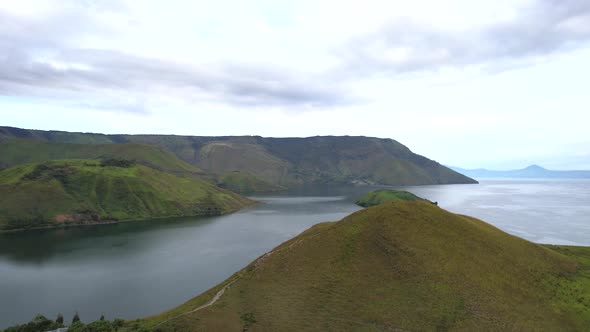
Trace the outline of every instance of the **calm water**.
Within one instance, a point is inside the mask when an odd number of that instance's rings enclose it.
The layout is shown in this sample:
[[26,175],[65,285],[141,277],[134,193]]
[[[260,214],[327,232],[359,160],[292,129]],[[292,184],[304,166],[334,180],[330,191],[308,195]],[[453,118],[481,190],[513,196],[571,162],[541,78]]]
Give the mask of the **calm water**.
[[[30,320],[37,312],[53,318],[61,311],[68,321],[77,309],[83,321],[95,320],[103,313],[110,319],[117,317],[130,319],[154,314],[175,306],[219,283],[257,257],[316,223],[337,220],[359,209],[352,203],[356,197],[373,188],[363,187],[344,187],[332,188],[310,187],[270,196],[254,197],[266,204],[221,217],[193,218],[139,222],[26,233],[0,235],[0,328]],[[536,242],[566,244],[590,245],[590,180],[576,181],[493,180],[474,185],[426,186],[405,188],[420,196],[439,202],[441,207],[483,219],[508,232]]]

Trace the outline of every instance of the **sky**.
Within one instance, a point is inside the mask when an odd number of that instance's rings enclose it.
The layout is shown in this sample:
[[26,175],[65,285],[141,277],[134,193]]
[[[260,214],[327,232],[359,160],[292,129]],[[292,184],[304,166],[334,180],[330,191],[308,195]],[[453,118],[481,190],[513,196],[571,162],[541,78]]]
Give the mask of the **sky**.
[[432,1],[365,0],[233,1],[167,0],[0,0],[0,125],[34,129],[126,134],[231,135],[257,135],[269,137],[302,137],[320,135],[361,135],[395,139],[416,152],[447,165],[475,168],[511,169],[535,163],[553,169],[590,169],[590,0],[464,0]]

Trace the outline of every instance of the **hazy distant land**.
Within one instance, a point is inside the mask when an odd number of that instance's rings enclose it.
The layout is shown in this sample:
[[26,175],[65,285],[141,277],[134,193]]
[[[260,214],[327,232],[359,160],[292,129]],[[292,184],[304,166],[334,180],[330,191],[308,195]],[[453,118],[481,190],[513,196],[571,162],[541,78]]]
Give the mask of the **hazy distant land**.
[[590,170],[550,170],[537,165],[531,165],[522,169],[500,171],[498,170],[490,170],[482,168],[478,169],[465,169],[458,167],[449,167],[453,170],[470,177],[475,178],[590,178]]

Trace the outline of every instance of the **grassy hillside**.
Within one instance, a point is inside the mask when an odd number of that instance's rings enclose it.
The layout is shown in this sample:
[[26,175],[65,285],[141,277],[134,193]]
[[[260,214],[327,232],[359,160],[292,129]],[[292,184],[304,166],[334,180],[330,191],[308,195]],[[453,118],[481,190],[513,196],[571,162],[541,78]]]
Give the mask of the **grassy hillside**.
[[[470,217],[450,213],[430,203],[419,201],[398,201],[361,210],[338,222],[319,224],[261,257],[216,287],[172,310],[128,325],[129,330],[143,329],[163,331],[239,331],[246,327],[251,331],[562,331],[585,331],[590,325],[590,248],[560,247],[546,247],[509,235],[486,223]],[[213,300],[216,294],[218,299],[213,305],[197,309]]]
[[204,145],[200,150],[200,157],[197,165],[212,173],[219,174],[224,174],[237,171],[250,174],[269,183],[278,184],[287,181],[287,175],[289,168],[288,163],[272,155],[259,145],[246,143],[225,141],[223,142],[212,142]]
[[165,148],[186,162],[218,176],[234,171],[246,172],[260,179],[275,185],[288,186],[307,183],[338,183],[400,185],[445,184],[454,183],[476,183],[475,181],[425,157],[416,154],[395,140],[366,137],[332,136],[321,136],[305,138],[265,138],[257,136],[214,137],[160,135],[110,135],[29,130],[7,127],[0,127],[0,142],[21,138],[53,142],[76,142],[88,144],[117,143],[136,143],[156,145]]
[[256,203],[248,199],[191,176],[178,176],[160,171],[138,164],[122,164],[117,161],[111,163],[97,160],[62,160],[20,165],[0,171],[0,230],[26,229],[40,227],[55,227],[72,224],[97,223],[138,219],[206,214],[220,214],[230,212]]
[[154,145],[136,144],[89,144],[67,143],[55,143],[21,139],[17,139],[0,143],[0,167],[8,167],[20,164],[62,159],[86,159],[109,158],[119,158],[133,160],[150,167],[167,172],[177,174],[202,174],[203,172],[198,168],[179,159],[173,154],[163,148]]
[[294,165],[293,175],[302,182],[346,183],[400,185],[444,184],[451,183],[475,183],[475,181],[451,170],[434,161],[413,153],[405,146],[394,140],[357,136],[317,136],[306,138],[263,138],[259,141],[269,152]]
[[276,185],[271,184],[248,173],[237,171],[233,171],[219,177],[217,185],[222,188],[230,190],[234,192],[242,193],[257,192],[265,192],[286,190],[286,188]]
[[391,202],[400,201],[422,201],[431,202],[417,196],[412,193],[405,191],[394,190],[388,189],[381,189],[368,192],[359,198],[355,203],[360,206],[365,207],[369,207]]

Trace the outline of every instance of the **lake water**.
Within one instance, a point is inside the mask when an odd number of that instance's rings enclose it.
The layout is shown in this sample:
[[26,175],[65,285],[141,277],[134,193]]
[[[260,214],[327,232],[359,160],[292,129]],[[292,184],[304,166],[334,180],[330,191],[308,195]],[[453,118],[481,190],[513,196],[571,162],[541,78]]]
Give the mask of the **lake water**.
[[[103,314],[110,319],[117,317],[128,319],[155,314],[178,305],[222,281],[257,257],[318,222],[338,220],[359,209],[353,203],[355,198],[374,187],[306,187],[287,192],[253,197],[266,204],[225,216],[161,220],[0,235],[0,328],[28,321],[38,312],[52,318],[62,312],[68,321],[76,310],[84,321],[96,320]],[[419,186],[403,188],[438,203],[445,209],[478,217],[508,232],[535,242],[561,244],[590,245],[590,180],[521,180],[484,180],[478,185]]]

